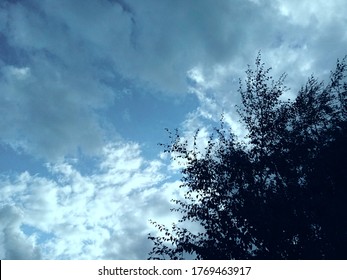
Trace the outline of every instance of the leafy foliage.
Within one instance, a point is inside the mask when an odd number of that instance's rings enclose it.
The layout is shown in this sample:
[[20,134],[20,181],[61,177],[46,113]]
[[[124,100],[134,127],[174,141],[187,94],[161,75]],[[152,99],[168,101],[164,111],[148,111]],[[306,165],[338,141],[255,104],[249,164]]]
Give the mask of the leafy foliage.
[[[188,253],[198,259],[346,259],[347,255],[347,141],[347,107],[346,58],[338,62],[335,71],[331,72],[330,82],[326,85],[311,76],[293,101],[283,101],[281,98],[286,90],[283,74],[276,82],[269,74],[271,69],[265,69],[259,53],[255,63],[255,69],[248,68],[245,86],[240,82],[239,92],[243,103],[238,108],[238,113],[248,133],[245,141],[236,138],[222,120],[219,128],[215,129],[204,152],[200,152],[197,146],[197,133],[193,140],[193,148],[189,148],[188,141],[183,142],[177,130],[170,134],[170,144],[164,145],[164,151],[175,156],[174,160],[184,160],[185,164],[182,168],[182,186],[186,191],[184,200],[174,200],[177,207],[171,210],[182,213],[182,218],[169,229],[164,225],[153,223],[164,235],[158,236],[148,235],[154,243],[149,259],[183,259]],[[193,233],[183,226],[188,222],[198,224],[201,228],[200,233]]]

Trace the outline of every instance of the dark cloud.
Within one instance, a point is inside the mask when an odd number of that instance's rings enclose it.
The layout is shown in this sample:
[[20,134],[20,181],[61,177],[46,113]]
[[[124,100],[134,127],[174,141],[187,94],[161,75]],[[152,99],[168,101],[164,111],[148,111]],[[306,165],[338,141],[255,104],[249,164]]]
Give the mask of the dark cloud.
[[30,153],[50,160],[70,154],[79,149],[91,153],[97,151],[102,145],[108,120],[100,120],[99,112],[113,104],[115,94],[123,91],[125,84],[159,94],[182,94],[188,92],[187,73],[198,67],[211,86],[210,90],[218,93],[218,100],[226,100],[227,88],[233,88],[229,82],[222,82],[223,77],[241,77],[247,64],[252,63],[258,51],[262,50],[264,60],[275,69],[274,74],[288,72],[289,83],[295,85],[313,72],[322,73],[331,68],[336,58],[344,55],[346,43],[345,16],[346,9],[343,1],[317,2],[307,1],[243,1],[212,0],[190,1],[149,0],[145,1],[111,0],[60,0],[32,0],[0,5],[0,43],[4,51],[0,63],[1,116],[6,116],[0,121],[1,141]]

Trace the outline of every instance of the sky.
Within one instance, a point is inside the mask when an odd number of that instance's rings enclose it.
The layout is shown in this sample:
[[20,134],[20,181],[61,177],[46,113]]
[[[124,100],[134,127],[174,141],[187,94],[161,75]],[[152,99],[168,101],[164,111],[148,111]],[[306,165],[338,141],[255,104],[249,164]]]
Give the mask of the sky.
[[338,59],[347,55],[347,6],[345,0],[272,0],[17,0],[0,0],[0,248],[0,259],[146,259],[153,243],[147,239],[148,233],[156,234],[156,229],[149,223],[150,219],[169,225],[178,219],[170,210],[172,198],[181,198],[179,165],[171,160],[158,143],[168,143],[169,139],[165,129],[178,129],[184,139],[191,139],[196,129],[200,129],[198,141],[202,148],[212,126],[217,125],[222,113],[236,135],[242,136],[244,131],[234,110],[240,99],[237,91],[239,79],[244,80],[246,67],[253,64],[259,51],[266,66],[271,67],[274,79],[287,72],[288,97],[292,97],[310,75],[327,80]]

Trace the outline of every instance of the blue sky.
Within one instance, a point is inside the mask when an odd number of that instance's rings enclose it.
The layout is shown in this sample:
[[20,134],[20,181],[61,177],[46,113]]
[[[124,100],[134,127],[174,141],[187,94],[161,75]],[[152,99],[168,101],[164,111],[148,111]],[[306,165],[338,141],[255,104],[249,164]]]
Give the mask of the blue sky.
[[157,143],[169,141],[164,128],[180,130],[183,137],[189,139],[196,129],[200,128],[199,145],[203,147],[210,128],[224,111],[226,121],[238,136],[244,134],[233,106],[239,102],[237,91],[239,78],[243,79],[248,64],[252,64],[259,50],[267,65],[273,67],[272,74],[277,77],[284,72],[288,73],[287,83],[291,90],[286,94],[293,95],[312,73],[326,80],[337,59],[347,54],[347,7],[344,0],[321,1],[297,0],[195,0],[0,0],[0,7],[0,238],[0,259],[146,259],[152,244],[146,239],[149,232],[156,233],[148,219],[169,224],[177,219],[170,211],[170,199],[183,196],[179,187],[179,167],[163,154]]

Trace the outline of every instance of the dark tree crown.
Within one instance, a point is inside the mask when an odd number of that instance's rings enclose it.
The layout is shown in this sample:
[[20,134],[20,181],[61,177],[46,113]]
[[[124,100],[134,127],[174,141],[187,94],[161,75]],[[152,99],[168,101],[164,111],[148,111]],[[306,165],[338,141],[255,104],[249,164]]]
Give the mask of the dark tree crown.
[[[147,237],[155,243],[149,255],[149,259],[182,259],[188,254],[198,259],[347,259],[347,253],[347,114],[346,56],[342,61],[338,61],[327,85],[311,76],[293,101],[284,101],[280,98],[286,90],[284,74],[275,82],[269,73],[271,69],[266,69],[259,54],[255,62],[255,69],[247,68],[245,85],[240,81],[239,93],[242,103],[237,108],[241,120],[248,133],[246,142],[241,139],[237,139],[222,120],[220,126],[214,130],[203,153],[197,149],[197,133],[193,140],[193,149],[189,148],[188,141],[182,141],[178,131],[170,134],[171,143],[164,145],[165,152],[176,155],[175,160],[183,159],[186,163],[182,168],[182,188],[186,189],[185,200],[172,200],[178,206],[172,210],[182,213],[182,218],[171,228],[152,222],[163,235]],[[200,233],[193,233],[183,226],[188,222],[198,224],[201,228]]]

